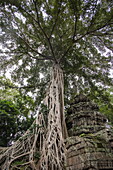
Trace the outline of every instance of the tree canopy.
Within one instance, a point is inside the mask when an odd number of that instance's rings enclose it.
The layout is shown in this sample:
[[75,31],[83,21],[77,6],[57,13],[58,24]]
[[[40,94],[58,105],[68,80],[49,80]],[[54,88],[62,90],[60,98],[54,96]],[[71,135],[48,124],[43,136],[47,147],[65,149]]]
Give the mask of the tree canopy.
[[[68,98],[79,92],[89,93],[95,96],[97,90],[99,93],[98,97],[102,96],[102,90],[111,85],[111,80],[109,76],[112,65],[113,24],[113,2],[109,0],[61,0],[31,0],[33,1],[25,0],[19,1],[9,0],[1,1],[0,5],[1,11],[1,41],[2,47],[0,56],[1,58],[1,69],[7,71],[10,67],[12,74],[12,79],[20,84],[20,88],[24,86],[23,91],[31,91],[36,94],[38,103],[43,96],[45,87],[49,79],[49,71],[53,63],[59,63],[64,72],[65,78],[65,96]],[[43,73],[43,78],[40,79],[40,73]],[[24,84],[24,80],[26,80],[26,87]]]

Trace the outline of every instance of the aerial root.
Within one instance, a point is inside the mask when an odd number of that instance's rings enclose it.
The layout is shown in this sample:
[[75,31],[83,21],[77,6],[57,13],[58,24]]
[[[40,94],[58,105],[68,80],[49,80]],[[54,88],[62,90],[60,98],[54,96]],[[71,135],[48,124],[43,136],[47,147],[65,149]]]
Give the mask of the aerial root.
[[0,158],[0,166],[1,170],[22,170],[22,168],[26,169],[37,170],[63,170],[65,169],[66,157],[66,151],[64,142],[64,138],[66,138],[67,134],[66,129],[64,111],[64,95],[63,72],[58,65],[55,65],[52,71],[50,85],[47,92],[44,102],[48,109],[48,114],[45,122],[44,115],[44,114],[40,112],[37,116],[36,120],[34,122],[27,132],[9,148],[2,150],[0,150],[1,153]]

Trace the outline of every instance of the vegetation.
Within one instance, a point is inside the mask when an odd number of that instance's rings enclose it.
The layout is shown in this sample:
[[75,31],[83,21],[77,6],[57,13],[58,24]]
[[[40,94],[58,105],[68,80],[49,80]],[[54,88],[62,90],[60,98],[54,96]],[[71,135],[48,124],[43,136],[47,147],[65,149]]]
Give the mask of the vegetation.
[[[11,0],[1,0],[0,6],[1,12],[0,11],[1,19],[1,32],[2,47],[0,56],[1,60],[0,70],[6,72],[10,68],[11,77],[14,82],[19,84],[19,86],[14,86],[11,88],[21,90],[22,95],[32,91],[35,97],[35,102],[38,106],[46,95],[46,104],[49,109],[47,123],[44,122],[43,115],[40,113],[35,120],[37,135],[34,134],[22,141],[23,145],[17,141],[20,152],[16,155],[22,158],[22,154],[26,154],[26,161],[31,160],[28,162],[32,168],[37,169],[35,164],[33,161],[33,152],[36,152],[37,141],[41,141],[38,139],[44,139],[43,144],[39,143],[38,145],[41,149],[41,168],[49,169],[63,169],[63,165],[65,161],[65,146],[63,140],[66,136],[66,131],[64,115],[64,100],[63,89],[65,89],[65,105],[68,105],[69,100],[77,93],[83,93],[87,94],[94,99],[95,98],[103,101],[109,101],[107,95],[106,100],[104,100],[106,93],[106,89],[112,85],[112,80],[110,77],[110,70],[112,67],[112,54],[113,32],[113,2],[109,0],[46,0],[48,1],[40,0],[17,0],[19,1]],[[14,161],[16,156],[8,150],[12,159],[9,164],[6,162],[2,164],[3,169],[11,167],[11,161]],[[53,66],[51,78],[50,77],[50,68]],[[46,125],[44,128],[37,128],[39,122],[39,126]],[[15,146],[12,146],[12,150],[16,152]],[[49,89],[45,95],[45,87]],[[60,155],[55,156],[56,150]],[[54,166],[48,163],[53,161]],[[63,85],[63,73],[64,75],[64,88]],[[41,73],[43,74],[43,78],[40,77]],[[51,83],[48,85],[48,80]],[[23,151],[22,153],[23,148],[27,148]]]
[[[5,82],[5,86],[0,89],[0,111],[0,146],[8,146],[10,145],[16,140],[29,128],[32,123],[34,119],[33,117],[33,113],[31,114],[30,115],[30,111],[34,112],[34,103],[32,98],[28,96],[22,96],[17,89],[10,89],[8,86],[9,85],[13,84],[10,80],[3,77],[1,77],[1,84]],[[7,86],[6,85],[7,83]]]
[[111,89],[108,89],[105,95],[106,96],[108,96],[109,100],[106,99],[106,101],[104,97],[104,101],[106,102],[98,101],[98,105],[100,106],[100,112],[104,114],[105,114],[108,119],[108,120],[113,126],[113,88],[109,88]]
[[[54,62],[59,63],[64,71],[65,79],[65,93],[66,101],[77,93],[83,92],[92,94],[93,99],[97,90],[98,92],[98,98],[102,97],[103,92],[111,83],[109,75],[109,71],[112,66],[112,54],[113,26],[113,16],[112,1],[85,0],[51,0],[47,1],[41,0],[42,1],[35,0],[31,1],[25,0],[18,0],[18,2],[11,0],[3,1],[1,0],[1,26],[2,32],[1,37],[3,50],[1,48],[1,70],[11,68],[15,65],[12,71],[12,79],[20,84],[21,89],[23,92],[30,91],[36,94],[37,103],[39,104],[45,93],[45,87],[49,80],[50,68]],[[40,73],[43,73],[44,78],[40,79]],[[26,80],[26,87],[23,80],[24,80]]]

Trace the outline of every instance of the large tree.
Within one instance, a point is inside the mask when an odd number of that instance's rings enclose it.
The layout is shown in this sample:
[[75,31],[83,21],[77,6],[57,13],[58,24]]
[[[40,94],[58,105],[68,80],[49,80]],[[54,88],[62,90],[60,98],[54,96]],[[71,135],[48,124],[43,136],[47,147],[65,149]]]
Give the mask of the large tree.
[[[13,165],[14,161],[27,156],[23,159],[28,163],[23,162],[22,166],[27,165],[32,167],[32,169],[64,169],[65,155],[65,150],[64,139],[67,135],[66,131],[64,113],[63,88],[65,87],[65,98],[68,100],[73,94],[84,91],[93,95],[98,91],[99,96],[106,87],[111,85],[111,81],[109,77],[109,71],[112,65],[111,56],[112,58],[113,22],[113,10],[112,8],[113,2],[108,0],[45,0],[31,0],[33,1],[25,0],[20,1],[9,0],[5,1],[1,1],[1,24],[2,32],[1,36],[2,40],[2,45],[5,49],[1,50],[1,70],[11,68],[12,75],[12,79],[16,81],[20,84],[20,90],[23,86],[23,91],[28,91],[30,90],[36,94],[37,101],[41,101],[42,98],[45,92],[44,88],[48,87],[46,98],[44,102],[47,106],[49,110],[45,120],[44,114],[39,113],[33,125],[36,133],[31,135],[28,142],[29,130],[22,140],[17,142],[12,149],[12,153],[10,149],[5,152],[11,153],[10,156],[3,166],[3,168],[8,161],[7,168],[20,166]],[[41,150],[41,155],[40,162],[35,162],[34,160],[35,154]],[[22,146],[25,146],[25,151],[20,153],[16,152],[16,146],[20,147],[22,151]],[[50,67],[53,67],[51,78],[50,77]],[[43,73],[44,78],[40,80],[40,73]],[[65,86],[63,87],[63,72],[65,76],[64,81]],[[46,87],[46,83],[50,80],[50,85]],[[24,81],[25,79],[28,85],[24,86]],[[6,155],[2,155],[2,159],[6,159]],[[104,54],[108,50],[110,51],[104,55]],[[41,139],[43,143],[39,143]],[[37,150],[38,146],[40,149]]]

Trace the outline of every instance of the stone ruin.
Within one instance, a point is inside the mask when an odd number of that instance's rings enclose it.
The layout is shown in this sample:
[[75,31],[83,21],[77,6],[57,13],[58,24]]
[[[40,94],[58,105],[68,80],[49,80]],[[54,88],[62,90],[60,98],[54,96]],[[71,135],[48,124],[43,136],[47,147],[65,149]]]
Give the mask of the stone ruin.
[[113,170],[113,127],[107,124],[107,120],[105,116],[99,112],[99,109],[97,105],[92,102],[86,97],[84,95],[80,95],[75,97],[74,101],[71,105],[70,109],[68,111],[66,120],[69,137],[66,139],[67,157],[67,161],[66,170]]

